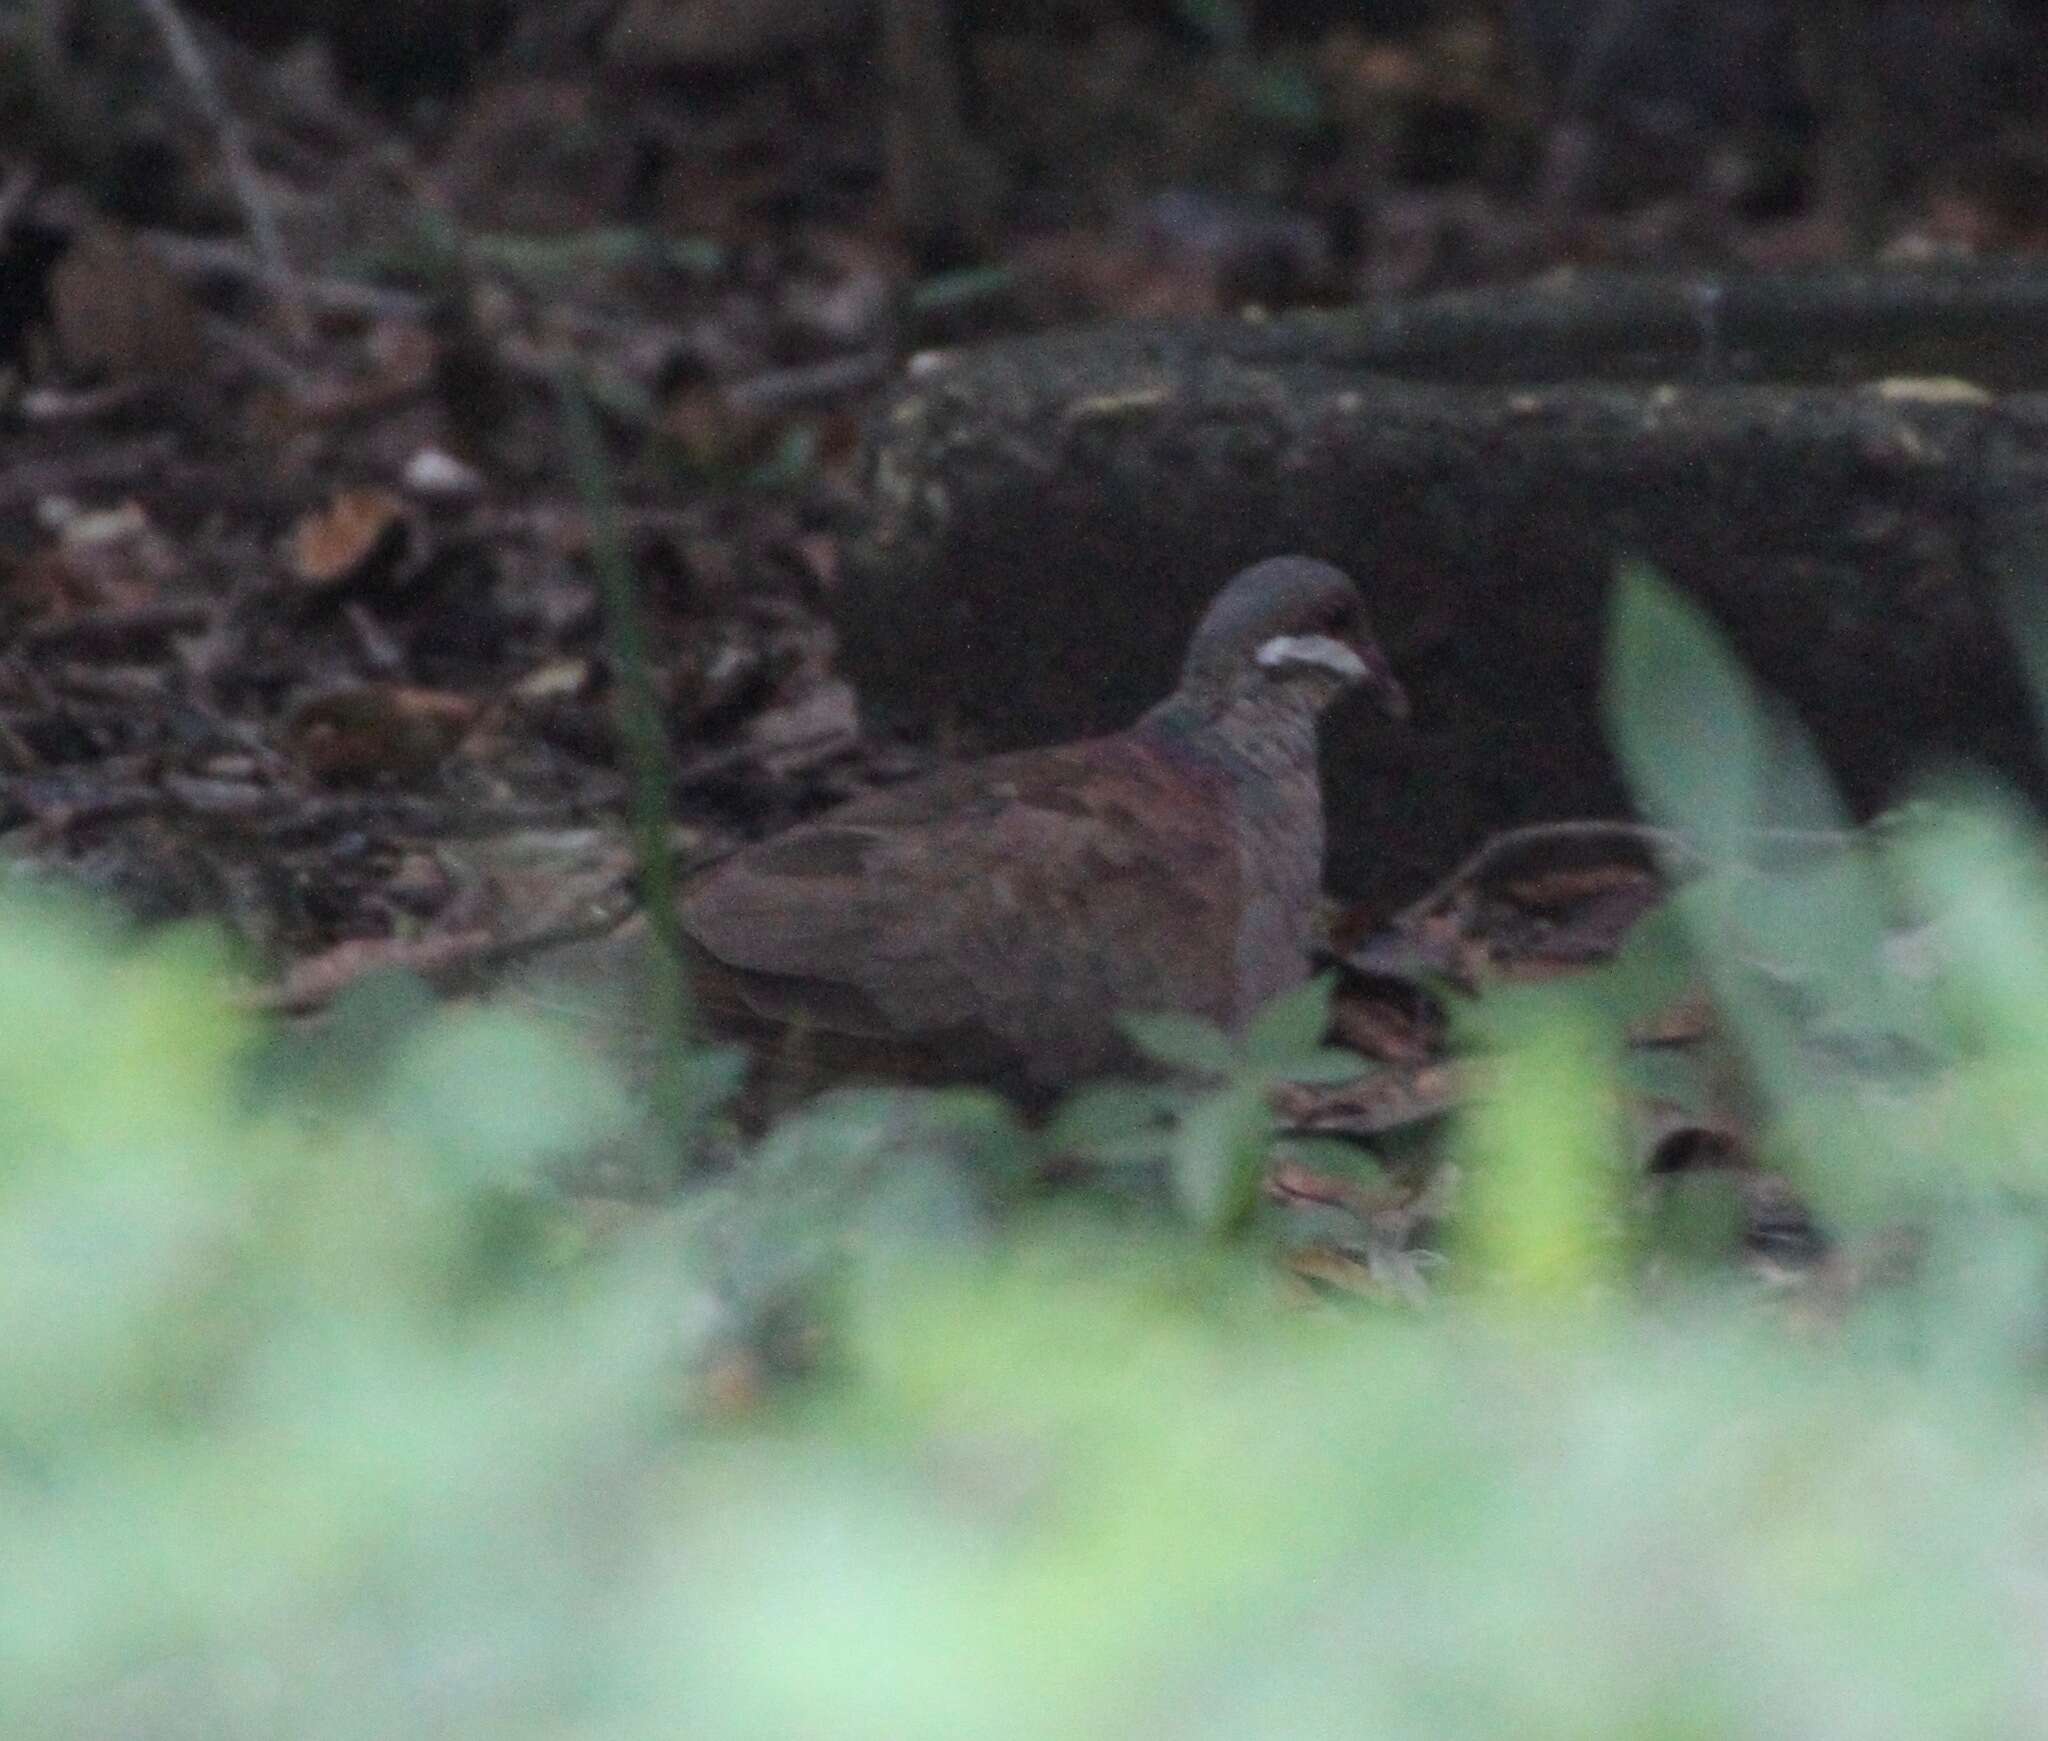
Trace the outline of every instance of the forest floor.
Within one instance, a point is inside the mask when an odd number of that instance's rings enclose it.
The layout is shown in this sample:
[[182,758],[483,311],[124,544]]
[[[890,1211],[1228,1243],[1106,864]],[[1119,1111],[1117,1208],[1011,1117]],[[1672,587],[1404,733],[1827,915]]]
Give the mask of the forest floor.
[[[1775,7],[1719,9],[1726,31],[1575,46],[1564,6],[1489,16],[1429,7],[1382,36],[1345,22],[1267,29],[1234,6],[970,25],[959,44],[970,161],[936,193],[896,161],[874,25],[823,6],[714,50],[701,41],[715,5],[624,8],[672,30],[575,29],[535,6],[491,44],[399,36],[382,56],[374,5],[329,39],[249,38],[155,7],[46,56],[0,191],[0,851],[103,889],[140,917],[224,919],[278,1007],[307,1009],[377,965],[444,976],[623,911],[630,864],[613,666],[592,550],[616,531],[639,581],[675,769],[676,844],[684,862],[930,764],[939,750],[873,739],[835,662],[834,624],[850,613],[840,543],[860,507],[862,419],[920,351],[1066,323],[1338,304],[1597,266],[1740,268],[1845,259],[2024,252],[2048,245],[2048,106],[2021,76],[2048,26],[2020,19],[1994,40],[1941,7],[1897,8],[1880,77],[1911,84],[1875,145],[1883,198],[1855,224],[1824,196],[1818,129]],[[594,408],[608,475],[580,477],[562,437],[565,390]]]

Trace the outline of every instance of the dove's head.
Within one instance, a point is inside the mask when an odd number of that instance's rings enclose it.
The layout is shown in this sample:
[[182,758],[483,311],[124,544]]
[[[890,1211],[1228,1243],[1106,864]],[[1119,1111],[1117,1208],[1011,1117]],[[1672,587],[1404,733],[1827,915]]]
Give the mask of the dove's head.
[[1283,555],[1241,570],[1217,595],[1191,639],[1174,703],[1214,717],[1251,702],[1319,712],[1341,693],[1363,687],[1393,718],[1406,718],[1407,700],[1369,626],[1358,590],[1346,574],[1331,564],[1307,557]]

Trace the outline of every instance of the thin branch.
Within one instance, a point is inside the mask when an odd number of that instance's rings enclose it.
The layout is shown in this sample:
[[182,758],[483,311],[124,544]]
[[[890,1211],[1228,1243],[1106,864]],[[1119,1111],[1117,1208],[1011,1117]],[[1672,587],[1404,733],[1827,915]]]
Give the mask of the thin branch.
[[[1629,845],[1644,848],[1663,869],[1695,874],[1710,867],[1710,861],[1697,845],[1682,832],[1627,820],[1594,818],[1564,820],[1523,825],[1492,836],[1424,894],[1396,914],[1386,929],[1397,932],[1411,929],[1468,885],[1475,884],[1502,861],[1529,849],[1569,844]],[[1772,827],[1748,831],[1745,838],[1758,846],[1800,849],[1841,849],[1857,838],[1852,831]]]
[[196,277],[213,276],[248,285],[281,298],[298,297],[304,304],[338,314],[370,318],[417,319],[430,308],[429,298],[413,292],[348,279],[298,276],[287,271],[281,276],[265,261],[239,244],[214,238],[196,237],[163,230],[146,230],[142,238],[172,270]]
[[744,377],[725,384],[721,396],[735,408],[759,414],[770,414],[829,401],[872,388],[888,378],[898,361],[892,351],[876,349],[805,365],[789,367]]
[[253,159],[240,120],[228,106],[194,33],[171,0],[135,0],[161,36],[173,66],[216,135],[227,175],[244,213],[253,245],[276,289],[293,340],[303,343],[311,339],[311,320],[277,224],[273,207]]
[[1625,844],[1642,847],[1659,857],[1672,852],[1693,853],[1683,838],[1664,829],[1624,820],[1594,818],[1535,823],[1512,828],[1487,839],[1425,893],[1397,912],[1386,929],[1397,932],[1409,930],[1469,885],[1474,884],[1501,861],[1529,848],[1569,843]]

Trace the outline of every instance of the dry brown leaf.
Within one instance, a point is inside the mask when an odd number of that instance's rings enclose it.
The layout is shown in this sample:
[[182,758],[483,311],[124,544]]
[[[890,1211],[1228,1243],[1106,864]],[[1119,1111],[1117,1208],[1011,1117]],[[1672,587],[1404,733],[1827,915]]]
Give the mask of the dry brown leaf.
[[131,501],[106,511],[73,514],[62,520],[57,546],[32,551],[12,563],[0,558],[0,616],[11,622],[47,623],[74,622],[147,610],[161,599],[166,585],[184,572],[181,553],[156,528],[141,506]]
[[433,770],[452,753],[475,724],[481,708],[474,699],[450,692],[399,684],[366,684],[313,697],[292,711],[283,729],[289,753],[317,779],[336,784],[355,784],[383,777],[411,780]]
[[274,1014],[305,1014],[322,1008],[353,984],[372,973],[389,970],[411,972],[433,982],[490,958],[499,945],[497,936],[481,930],[438,933],[418,938],[351,939],[294,963],[280,983],[255,991],[247,1001],[255,1009]]
[[1364,1297],[1384,1298],[1386,1292],[1373,1277],[1369,1262],[1362,1256],[1332,1243],[1323,1242],[1295,1247],[1286,1252],[1284,1261],[1289,1272],[1301,1281]]
[[1382,1304],[1418,1308],[1428,1303],[1429,1291],[1423,1271],[1412,1254],[1374,1249],[1355,1251],[1333,1242],[1318,1242],[1289,1249],[1284,1260],[1289,1273],[1301,1283],[1372,1300]]
[[287,558],[292,575],[304,588],[325,590],[361,580],[395,565],[409,539],[409,524],[405,502],[393,492],[376,488],[339,491],[322,507],[301,517],[289,535]]
[[1295,1161],[1281,1161],[1269,1170],[1265,1187],[1267,1196],[1277,1201],[1319,1204],[1340,1208],[1363,1219],[1408,1207],[1416,1195],[1410,1186],[1388,1182],[1366,1184],[1313,1169]]
[[200,357],[202,329],[198,310],[182,284],[161,259],[133,234],[114,225],[97,225],[82,232],[50,273],[46,294],[59,357],[70,371],[103,379],[176,376],[196,369]]
[[535,668],[511,686],[510,698],[521,705],[540,706],[576,700],[589,694],[593,679],[593,669],[590,659],[579,657],[565,657],[549,661]]
[[1340,986],[1334,1003],[1332,1025],[1336,1042],[1367,1057],[1398,1065],[1418,1065],[1428,1060],[1437,1049],[1439,1023],[1430,1009],[1411,997],[1396,1001],[1347,984]]
[[1471,1088],[1472,1067],[1435,1063],[1414,1068],[1377,1070],[1355,1081],[1334,1086],[1281,1084],[1269,1095],[1276,1116],[1287,1128],[1302,1133],[1371,1136],[1425,1122],[1449,1112]]

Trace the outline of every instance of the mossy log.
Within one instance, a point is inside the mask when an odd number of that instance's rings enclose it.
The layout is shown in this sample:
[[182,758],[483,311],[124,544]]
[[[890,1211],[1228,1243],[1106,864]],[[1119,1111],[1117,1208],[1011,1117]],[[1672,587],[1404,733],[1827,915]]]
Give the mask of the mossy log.
[[1997,604],[2002,581],[2048,574],[2048,274],[2015,268],[1846,273],[1742,281],[1609,279],[1263,322],[1130,326],[1048,334],[920,360],[876,419],[867,450],[868,517],[853,545],[842,627],[846,662],[873,716],[910,732],[956,731],[984,746],[1039,742],[1119,723],[1168,686],[1187,630],[1216,585],[1246,561],[1293,549],[1337,560],[1360,578],[1416,705],[1408,729],[1348,715],[1331,732],[1332,883],[1352,895],[1395,895],[1491,831],[1531,819],[1625,808],[1603,743],[1598,688],[1607,594],[1618,557],[1647,559],[1710,607],[1756,670],[1814,726],[1857,805],[1872,808],[1929,756],[1960,751],[2034,781],[2033,728]]

